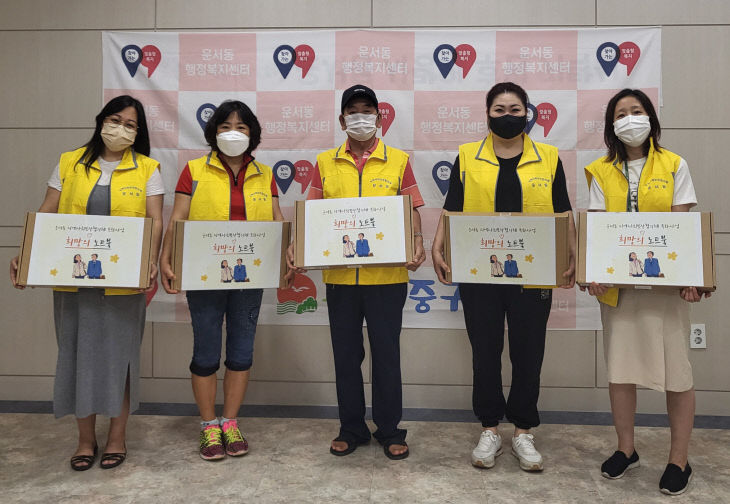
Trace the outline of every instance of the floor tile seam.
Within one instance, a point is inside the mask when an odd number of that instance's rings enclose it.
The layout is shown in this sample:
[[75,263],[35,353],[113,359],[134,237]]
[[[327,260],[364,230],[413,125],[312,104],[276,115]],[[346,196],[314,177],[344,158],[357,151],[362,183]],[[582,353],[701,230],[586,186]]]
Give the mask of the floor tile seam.
[[368,502],[371,504],[375,504],[374,497],[375,473],[375,466],[376,462],[377,450],[371,450],[370,463],[370,475],[371,479],[369,492],[368,497]]
[[[277,443],[273,449],[269,450],[270,455],[266,458],[266,466],[262,472],[259,478],[255,489],[252,495],[257,498],[262,497],[261,493],[260,495],[262,485],[265,478],[269,473],[270,468],[273,462],[273,460],[279,451],[281,446],[284,441],[283,436],[279,439],[277,439]],[[285,425],[292,424],[297,419],[290,419],[292,418],[286,420]],[[284,431],[287,430],[285,426]]]

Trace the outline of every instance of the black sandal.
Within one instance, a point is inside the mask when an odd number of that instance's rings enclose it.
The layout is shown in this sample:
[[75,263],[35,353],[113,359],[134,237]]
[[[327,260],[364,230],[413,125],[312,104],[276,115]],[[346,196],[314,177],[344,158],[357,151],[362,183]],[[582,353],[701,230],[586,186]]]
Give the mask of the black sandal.
[[[125,460],[127,455],[126,451],[123,453],[106,453],[102,454],[100,462],[100,467],[103,469],[110,469],[118,466],[122,464]],[[104,462],[112,462],[106,464]],[[125,451],[126,449],[126,443],[125,445]]]
[[94,445],[93,455],[78,455],[71,457],[70,462],[71,468],[76,471],[86,471],[92,467],[96,459],[98,452],[98,445]]
[[356,450],[358,446],[370,444],[370,440],[362,441],[356,441],[353,437],[340,435],[332,441],[335,442],[344,442],[348,445],[346,449],[341,451],[336,450],[330,445],[330,453],[336,456],[344,456],[348,455],[352,453]]
[[[390,440],[383,443],[384,452],[387,457],[392,460],[401,460],[407,458],[410,454],[407,443],[403,440]],[[393,445],[402,445],[406,447],[406,451],[400,454],[394,454],[388,449]]]

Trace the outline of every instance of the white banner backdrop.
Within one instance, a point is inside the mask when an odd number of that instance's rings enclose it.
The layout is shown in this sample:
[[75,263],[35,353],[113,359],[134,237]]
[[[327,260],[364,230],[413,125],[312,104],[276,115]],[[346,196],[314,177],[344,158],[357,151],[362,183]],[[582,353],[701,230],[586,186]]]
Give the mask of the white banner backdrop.
[[[239,99],[251,107],[262,125],[262,142],[255,154],[258,160],[273,167],[285,167],[276,178],[285,217],[292,219],[294,202],[306,198],[317,154],[346,140],[338,121],[341,91],[359,82],[376,90],[383,118],[382,141],[408,152],[426,205],[421,209],[428,260],[416,273],[412,273],[403,322],[404,327],[441,328],[464,328],[457,285],[441,285],[434,275],[428,251],[448,185],[448,176],[460,144],[486,136],[485,93],[494,83],[509,80],[522,85],[531,97],[527,131],[533,139],[559,147],[574,208],[583,210],[588,202],[582,167],[603,154],[604,109],[610,97],[624,87],[642,88],[658,106],[661,99],[661,28],[550,30],[346,30],[195,33],[157,32],[104,32],[103,37],[103,81],[105,101],[119,94],[131,94],[144,103],[151,135],[152,157],[160,161],[166,186],[166,215],[172,206],[177,177],[187,161],[207,152],[202,130],[207,119],[223,99]],[[266,290],[259,320],[263,324],[328,325],[321,272],[315,271],[299,276],[291,289]],[[600,329],[597,302],[578,290],[555,289],[549,329]],[[159,291],[149,306],[148,321],[186,321],[189,316],[183,295],[171,296]]]

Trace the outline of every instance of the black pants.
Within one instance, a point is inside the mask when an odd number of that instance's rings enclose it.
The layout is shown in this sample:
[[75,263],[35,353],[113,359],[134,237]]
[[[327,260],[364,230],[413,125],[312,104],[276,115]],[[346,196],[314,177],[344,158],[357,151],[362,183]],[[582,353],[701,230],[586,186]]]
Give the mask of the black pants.
[[373,435],[380,443],[404,441],[407,430],[397,429],[402,415],[402,393],[399,343],[403,310],[407,293],[407,283],[381,285],[326,285],[326,292],[336,376],[336,384],[340,422],[340,436],[356,441],[365,441],[370,439],[371,434],[364,420],[366,410],[361,366],[365,355],[363,343],[363,319],[367,321],[368,335],[370,343],[372,366],[372,402],[373,419],[377,429]]
[[[504,416],[518,428],[527,429],[538,426],[540,422],[537,406],[539,394],[541,365],[543,361],[547,323],[552,303],[552,290],[524,289],[520,286],[461,283],[459,289],[464,311],[467,332],[472,346],[473,362],[473,411],[485,427],[496,427]],[[509,349],[512,366],[512,380],[508,401],[504,398],[501,375],[501,356],[504,344],[504,328],[505,314],[508,322]]]

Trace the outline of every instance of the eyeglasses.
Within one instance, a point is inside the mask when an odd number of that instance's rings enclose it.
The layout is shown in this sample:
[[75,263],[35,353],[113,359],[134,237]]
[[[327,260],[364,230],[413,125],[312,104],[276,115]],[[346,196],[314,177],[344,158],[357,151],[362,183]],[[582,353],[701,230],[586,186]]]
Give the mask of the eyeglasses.
[[130,121],[125,123],[117,117],[111,117],[105,118],[104,123],[111,124],[118,126],[122,126],[127,132],[131,133],[135,133],[138,129],[138,125],[134,122]]

